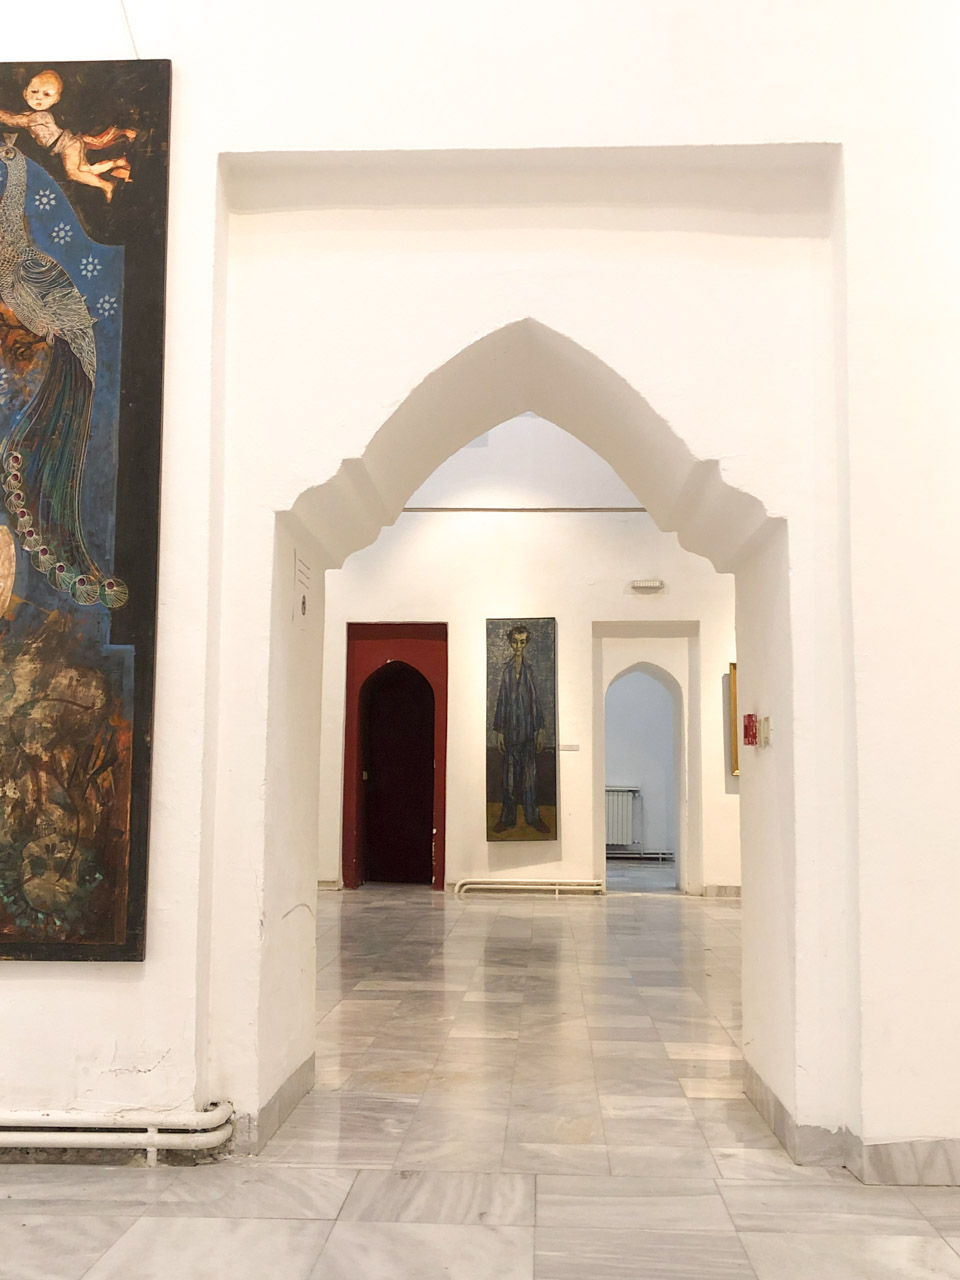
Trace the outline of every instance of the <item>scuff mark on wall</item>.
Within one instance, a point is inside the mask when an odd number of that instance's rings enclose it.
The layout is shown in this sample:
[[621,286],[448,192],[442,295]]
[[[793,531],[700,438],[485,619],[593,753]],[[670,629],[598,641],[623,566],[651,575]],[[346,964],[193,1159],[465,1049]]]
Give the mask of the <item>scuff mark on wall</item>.
[[[111,1064],[107,1069],[107,1073],[116,1075],[129,1074],[134,1075],[149,1074],[157,1069],[171,1053],[171,1049],[167,1048],[153,1065],[144,1067],[132,1066],[114,1066]],[[114,1054],[114,1061],[116,1057],[116,1048]]]
[[302,901],[297,903],[286,911],[281,917],[281,919],[285,919],[298,909],[301,908],[305,908],[311,916],[315,915],[314,911],[310,904],[304,901]]

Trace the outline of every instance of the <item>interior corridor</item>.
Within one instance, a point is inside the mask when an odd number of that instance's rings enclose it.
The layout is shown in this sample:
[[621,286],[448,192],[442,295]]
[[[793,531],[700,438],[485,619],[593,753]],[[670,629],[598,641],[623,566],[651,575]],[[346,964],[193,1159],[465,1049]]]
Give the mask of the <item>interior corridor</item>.
[[415,886],[378,886],[319,896],[318,1020],[316,1085],[261,1155],[187,1168],[91,1168],[8,1166],[0,1169],[0,1273],[16,1280],[207,1280],[353,1280],[627,1280],[959,1280],[960,1189],[864,1187],[845,1171],[794,1167],[740,1091],[739,902],[653,894],[558,899],[542,896],[458,899]]

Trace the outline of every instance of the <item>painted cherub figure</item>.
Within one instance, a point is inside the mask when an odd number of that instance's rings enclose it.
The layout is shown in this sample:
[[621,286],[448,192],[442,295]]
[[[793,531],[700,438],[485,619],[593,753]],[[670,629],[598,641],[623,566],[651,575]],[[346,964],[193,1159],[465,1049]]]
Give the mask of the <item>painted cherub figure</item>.
[[111,201],[117,180],[128,181],[132,178],[130,165],[126,155],[90,164],[86,151],[100,150],[123,139],[131,141],[136,137],[136,130],[110,126],[99,135],[75,134],[57,124],[50,110],[59,102],[64,84],[56,71],[44,70],[31,79],[23,95],[31,111],[17,113],[0,110],[0,124],[26,129],[38,144],[53,154],[60,155],[66,177],[76,182],[101,189],[107,201]]

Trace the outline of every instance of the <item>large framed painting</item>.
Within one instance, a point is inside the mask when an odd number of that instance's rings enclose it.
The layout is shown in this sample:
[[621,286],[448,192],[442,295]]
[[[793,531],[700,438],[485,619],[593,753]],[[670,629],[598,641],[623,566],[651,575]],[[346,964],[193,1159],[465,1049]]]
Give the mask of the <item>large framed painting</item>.
[[166,61],[0,63],[0,738],[0,959],[135,960],[143,959],[155,636],[170,74]]
[[487,619],[487,762],[486,817],[488,841],[557,840],[558,827],[557,785],[556,622],[554,618]]

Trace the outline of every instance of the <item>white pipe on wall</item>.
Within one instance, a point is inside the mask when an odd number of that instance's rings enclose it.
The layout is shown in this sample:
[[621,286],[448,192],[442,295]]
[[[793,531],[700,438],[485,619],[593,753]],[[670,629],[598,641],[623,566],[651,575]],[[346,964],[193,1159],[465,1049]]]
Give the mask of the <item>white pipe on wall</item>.
[[454,894],[461,894],[472,891],[552,892],[559,896],[560,892],[591,893],[599,894],[605,891],[602,881],[594,880],[572,881],[475,879],[461,879],[454,887]]
[[79,1131],[71,1132],[43,1130],[7,1130],[0,1134],[0,1147],[78,1148],[177,1149],[211,1149],[223,1143],[234,1131],[231,1123],[210,1131],[161,1133],[156,1130],[132,1132],[115,1130],[106,1132]]
[[0,1129],[13,1127],[32,1128],[36,1127],[117,1129],[128,1129],[154,1127],[165,1130],[210,1130],[223,1125],[233,1114],[232,1103],[217,1103],[204,1111],[138,1109],[107,1113],[45,1110],[32,1112],[24,1111],[0,1112]]
[[109,1149],[143,1149],[146,1153],[148,1166],[156,1166],[158,1150],[212,1150],[227,1141],[233,1135],[232,1104],[221,1103],[201,1112],[175,1111],[164,1112],[142,1110],[105,1114],[49,1111],[0,1113],[0,1148]]

